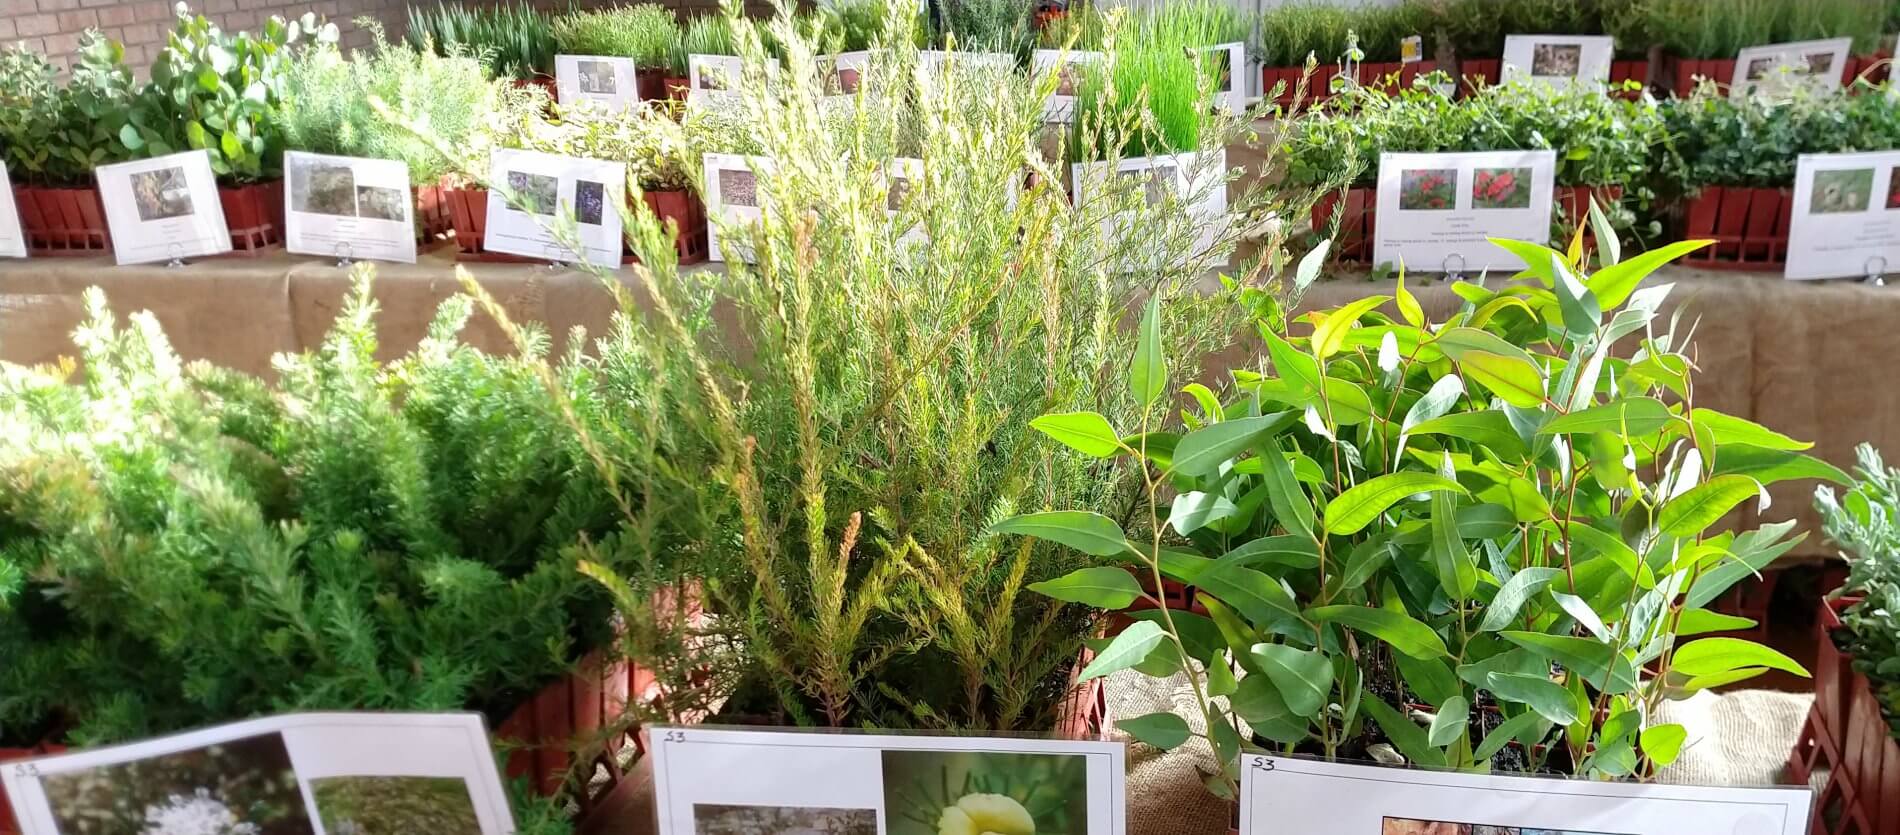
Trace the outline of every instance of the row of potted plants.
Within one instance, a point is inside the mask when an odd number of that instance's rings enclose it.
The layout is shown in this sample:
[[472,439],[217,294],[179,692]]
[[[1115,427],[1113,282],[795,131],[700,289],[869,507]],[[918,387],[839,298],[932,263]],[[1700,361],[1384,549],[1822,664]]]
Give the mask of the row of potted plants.
[[1694,264],[1751,269],[1779,269],[1785,262],[1796,160],[1802,155],[1900,148],[1900,107],[1882,85],[1861,96],[1797,94],[1789,101],[1730,97],[1709,83],[1686,99],[1623,99],[1529,84],[1509,84],[1455,100],[1423,84],[1395,92],[1363,88],[1327,102],[1293,129],[1286,149],[1289,177],[1307,183],[1341,170],[1355,171],[1350,189],[1323,204],[1314,217],[1314,229],[1329,230],[1339,221],[1339,255],[1351,260],[1368,261],[1376,222],[1374,191],[1379,153],[1535,148],[1556,150],[1560,227],[1581,220],[1586,195],[1611,209],[1610,219],[1643,240],[1708,239],[1716,243],[1689,256]]

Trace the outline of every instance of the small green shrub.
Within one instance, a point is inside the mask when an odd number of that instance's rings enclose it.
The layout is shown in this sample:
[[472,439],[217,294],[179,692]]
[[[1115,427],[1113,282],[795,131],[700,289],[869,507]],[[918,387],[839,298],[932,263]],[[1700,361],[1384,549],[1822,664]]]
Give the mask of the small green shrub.
[[1844,550],[1850,574],[1836,596],[1860,599],[1840,613],[1846,629],[1842,649],[1852,654],[1855,669],[1870,678],[1894,736],[1900,737],[1900,471],[1888,468],[1877,450],[1866,444],[1857,449],[1857,481],[1839,498],[1826,484],[1816,489],[1816,502],[1827,536]]
[[133,158],[118,138],[136,89],[130,72],[123,64],[123,46],[92,31],[84,34],[69,82],[60,86],[55,69],[40,55],[17,44],[0,53],[0,152],[7,162],[12,180],[19,184],[58,186],[91,185],[95,167]]
[[412,6],[408,8],[407,42],[416,49],[432,49],[443,55],[459,50],[465,54],[478,56],[494,75],[522,80],[552,76],[557,49],[552,29],[552,16],[520,0],[510,1],[493,7],[472,8],[459,4],[439,3],[432,8]]
[[638,5],[602,10],[571,12],[553,20],[552,30],[557,49],[561,54],[594,55],[631,58],[639,68],[659,68],[671,66],[674,54],[680,47],[682,32],[675,13],[662,5],[646,3]]
[[1662,109],[1672,143],[1659,168],[1667,187],[1685,195],[1705,186],[1791,187],[1798,156],[1803,154],[1866,151],[1900,147],[1900,108],[1880,90],[1853,96],[1798,94],[1787,103],[1776,103],[1757,96],[1736,101],[1710,84],[1688,98],[1669,102]]

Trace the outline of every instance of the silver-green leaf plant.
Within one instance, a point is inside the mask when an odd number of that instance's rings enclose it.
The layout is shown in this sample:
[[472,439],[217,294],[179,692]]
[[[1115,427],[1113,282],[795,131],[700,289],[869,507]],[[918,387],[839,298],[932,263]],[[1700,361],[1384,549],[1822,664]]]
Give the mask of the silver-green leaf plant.
[[[1237,783],[1236,753],[1243,741],[1285,752],[1358,757],[1383,744],[1412,764],[1470,770],[1551,768],[1593,778],[1649,778],[1679,756],[1685,730],[1655,719],[1662,702],[1776,669],[1806,675],[1796,662],[1751,641],[1704,634],[1752,625],[1707,608],[1718,595],[1796,545],[1791,521],[1730,533],[1719,520],[1783,477],[1840,474],[1801,452],[1810,445],[1696,404],[1687,330],[1661,310],[1672,286],[1642,284],[1657,267],[1708,242],[1684,242],[1618,262],[1614,246],[1599,247],[1593,274],[1579,236],[1566,251],[1499,240],[1531,266],[1499,290],[1461,281],[1451,287],[1464,303],[1447,321],[1429,322],[1401,276],[1395,291],[1303,317],[1299,336],[1279,326],[1270,304],[1255,323],[1266,344],[1259,368],[1233,372],[1224,401],[1202,385],[1187,385],[1178,424],[1162,425],[1153,411],[1128,426],[1085,412],[1044,417],[1030,424],[1079,457],[1137,472],[1143,501],[1132,515],[1102,505],[1003,521],[996,528],[1082,549],[1095,565],[1038,587],[1053,597],[1124,610],[1134,621],[1085,673],[1103,676],[1131,666],[1151,675],[1185,675],[1205,730],[1188,733],[1162,716],[1136,717],[1128,733],[1163,748],[1203,736],[1222,765],[1208,787],[1230,797]],[[1172,322],[1144,319],[1126,381],[1135,398],[1157,399],[1168,360],[1157,356]],[[1167,608],[1155,591],[1173,582],[1194,589],[1195,612]],[[1137,584],[1108,580],[1101,567],[1131,572]]]

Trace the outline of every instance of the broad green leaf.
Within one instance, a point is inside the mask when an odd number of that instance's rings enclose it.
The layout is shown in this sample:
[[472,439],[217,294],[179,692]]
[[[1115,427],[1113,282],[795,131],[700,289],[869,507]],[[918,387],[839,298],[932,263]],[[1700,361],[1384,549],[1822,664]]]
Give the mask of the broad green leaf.
[[1223,563],[1231,561],[1235,564],[1244,566],[1267,565],[1280,565],[1295,568],[1315,568],[1319,562],[1318,545],[1312,537],[1295,534],[1285,534],[1257,538],[1236,547],[1220,558]]
[[1468,327],[1454,327],[1443,330],[1433,342],[1455,361],[1470,353],[1485,353],[1507,358],[1522,364],[1537,368],[1535,359],[1523,349],[1490,332]]
[[1410,429],[1410,435],[1443,435],[1471,442],[1483,446],[1504,459],[1513,461],[1522,459],[1529,453],[1521,438],[1511,426],[1508,417],[1502,412],[1494,410],[1453,413],[1418,424]]
[[1381,541],[1368,541],[1355,548],[1348,557],[1345,568],[1338,576],[1338,589],[1342,591],[1355,589],[1362,585],[1392,557],[1392,549],[1389,542]]
[[1403,320],[1409,325],[1415,328],[1423,327],[1425,323],[1424,313],[1416,298],[1405,286],[1405,276],[1402,269],[1398,275],[1396,295],[1396,304]]
[[[1554,279],[1553,288],[1558,299],[1561,314],[1565,329],[1572,337],[1582,338],[1595,334],[1601,323],[1602,309],[1597,299],[1561,259],[1552,259],[1551,272]],[[1580,244],[1582,228],[1578,227],[1578,240]],[[1580,251],[1578,257],[1572,262],[1580,260]]]
[[[1163,546],[1161,550],[1159,562],[1160,570],[1166,578],[1190,585],[1197,583],[1201,574],[1217,561],[1185,550]],[[1130,554],[1136,553],[1132,545],[1129,550]]]
[[1428,744],[1437,747],[1448,746],[1465,732],[1470,708],[1469,702],[1461,695],[1455,696],[1440,707],[1428,730]]
[[1709,675],[1690,677],[1675,689],[1682,698],[1701,690],[1722,687],[1752,678],[1767,672],[1767,667],[1748,667]]
[[244,151],[239,138],[234,132],[224,132],[220,138],[220,147],[225,157],[235,161],[243,159]]
[[1031,421],[1029,425],[1072,449],[1097,458],[1112,458],[1122,450],[1120,436],[1103,416],[1093,412],[1076,412],[1044,415]]
[[1332,243],[1330,238],[1322,241],[1301,258],[1295,273],[1295,290],[1303,290],[1318,278],[1326,262],[1326,258]]
[[1455,481],[1433,474],[1417,472],[1402,472],[1385,475],[1360,483],[1340,494],[1326,506],[1326,531],[1335,535],[1349,535],[1359,532],[1394,504],[1408,496],[1435,491],[1448,491],[1463,495],[1468,491]]
[[1711,240],[1690,240],[1677,242],[1638,254],[1625,261],[1601,269],[1587,280],[1586,284],[1597,299],[1603,309],[1613,310],[1621,306],[1637,288],[1642,280],[1652,274],[1657,268],[1693,251],[1715,243]]
[[1027,585],[1030,590],[1061,601],[1082,604],[1101,609],[1114,610],[1125,608],[1133,603],[1141,594],[1140,586],[1132,575],[1125,569],[1110,567],[1091,567],[1077,570],[1061,577]]
[[1231,517],[1239,512],[1236,505],[1220,493],[1196,492],[1181,493],[1173,501],[1168,522],[1179,534],[1188,535],[1220,520]]
[[1171,432],[1151,432],[1130,435],[1122,439],[1122,445],[1164,470],[1172,468],[1172,458],[1181,436]]
[[1156,291],[1150,298],[1141,322],[1135,352],[1129,368],[1129,383],[1131,391],[1137,400],[1145,405],[1152,405],[1164,394],[1167,386],[1167,374],[1159,330],[1160,302],[1160,292]]
[[1402,653],[1416,658],[1427,659],[1448,657],[1449,653],[1441,637],[1428,626],[1403,612],[1390,609],[1356,605],[1334,605],[1310,608],[1304,614],[1313,621],[1336,623],[1376,637]]
[[1592,475],[1605,490],[1619,490],[1629,487],[1631,474],[1625,459],[1628,449],[1622,437],[1615,432],[1601,431],[1593,434],[1590,440],[1590,459]]
[[1402,653],[1392,653],[1392,660],[1399,667],[1400,678],[1415,695],[1434,705],[1444,705],[1452,698],[1461,694],[1463,689],[1459,679],[1444,658],[1421,659]]
[[1686,637],[1716,632],[1738,631],[1753,628],[1757,622],[1751,619],[1724,614],[1701,608],[1690,608],[1682,610],[1675,633],[1680,637]]
[[1275,372],[1296,392],[1305,396],[1314,396],[1320,391],[1321,377],[1319,364],[1312,356],[1300,351],[1274,333],[1265,333],[1265,337]]
[[1286,454],[1276,439],[1271,439],[1259,449],[1258,457],[1262,460],[1264,481],[1269,491],[1269,501],[1276,517],[1294,536],[1305,540],[1314,546],[1314,566],[1318,560],[1317,546],[1315,534],[1316,514],[1312,502],[1299,483]]
[[1182,436],[1173,453],[1173,471],[1179,474],[1196,477],[1217,474],[1221,465],[1239,455],[1264,436],[1275,434],[1293,425],[1299,418],[1298,412],[1284,411],[1256,417],[1243,418],[1210,425]]
[[[1430,521],[1432,536],[1432,557],[1442,588],[1458,604],[1470,599],[1476,588],[1477,578],[1476,565],[1458,529],[1455,498],[1449,493],[1441,491],[1431,494],[1432,514]],[[1451,470],[1448,461],[1443,469]]]
[[1368,715],[1374,720],[1397,751],[1415,765],[1434,767],[1444,766],[1445,760],[1443,752],[1431,746],[1427,732],[1404,714],[1390,706],[1375,694],[1368,692],[1362,696],[1361,704]]
[[[1227,645],[1217,627],[1210,618],[1179,610],[1168,612],[1168,620],[1172,621],[1178,635],[1190,654],[1203,661],[1212,658],[1215,653],[1224,649]],[[1161,624],[1165,623],[1161,611],[1156,609],[1143,609],[1120,613],[1131,620],[1146,620]]]
[[1254,624],[1267,624],[1283,617],[1298,617],[1301,610],[1279,581],[1261,572],[1232,563],[1217,563],[1200,573],[1196,583],[1198,588],[1238,611]]
[[1401,425],[1401,432],[1408,433],[1421,424],[1445,416],[1464,392],[1463,380],[1454,373],[1440,378],[1434,382],[1431,388],[1414,403],[1405,416]]
[[1148,621],[1136,621],[1115,637],[1082,671],[1080,680],[1085,681],[1108,675],[1141,663],[1155,647],[1165,639],[1166,633],[1158,624]]
[[1559,568],[1532,566],[1519,570],[1502,586],[1485,611],[1485,616],[1479,627],[1480,631],[1499,631],[1511,626],[1526,602],[1534,597],[1555,578],[1563,572]]
[[1512,405],[1529,408],[1544,405],[1545,399],[1542,372],[1534,365],[1521,362],[1506,356],[1479,351],[1468,351],[1457,359],[1457,363],[1466,376],[1478,382]]
[[1342,426],[1356,425],[1364,422],[1372,415],[1372,401],[1362,387],[1345,380],[1334,377],[1327,377],[1322,380],[1323,396],[1314,402],[1321,415],[1335,425]]
[[1324,708],[1333,683],[1333,668],[1326,656],[1315,650],[1302,650],[1283,644],[1262,643],[1252,646],[1250,654],[1278,690],[1284,702],[1293,715],[1303,717],[1314,717]]
[[1621,253],[1620,242],[1615,229],[1593,196],[1590,201],[1589,220],[1598,253],[1599,268],[1608,268],[1621,261]]
[[1104,557],[1120,555],[1128,550],[1126,537],[1114,521],[1103,515],[1088,511],[1052,511],[1016,516],[997,523],[990,528],[993,533],[1016,533],[1065,545],[1091,555]]
[[1703,573],[1685,593],[1685,605],[1691,607],[1705,606],[1742,579],[1758,575],[1761,570],[1805,539],[1806,533],[1787,539],[1782,539],[1795,524],[1792,520],[1767,525],[1736,537],[1729,550],[1732,558]]
[[1487,239],[1489,242],[1511,253],[1524,262],[1526,266],[1518,275],[1522,277],[1534,278],[1548,289],[1555,281],[1550,269],[1552,263],[1561,261],[1562,254],[1546,246],[1526,241],[1496,237]]
[[1315,355],[1322,361],[1336,353],[1343,347],[1347,333],[1363,315],[1381,305],[1391,297],[1380,295],[1375,295],[1356,300],[1330,313],[1315,327],[1311,340]]
[[1523,648],[1514,648],[1476,661],[1458,666],[1455,672],[1459,678],[1477,688],[1485,688],[1488,684],[1488,676],[1494,672],[1526,674],[1547,674],[1550,662]]
[[1200,408],[1207,423],[1215,423],[1222,419],[1223,411],[1218,398],[1213,391],[1199,382],[1186,385],[1183,390],[1195,399]]
[[1691,538],[1700,535],[1741,502],[1758,495],[1760,487],[1752,478],[1732,474],[1716,476],[1664,504],[1657,516],[1657,527],[1663,532],[1673,536]]
[[1632,741],[1626,738],[1600,745],[1589,761],[1592,770],[1613,778],[1621,778],[1629,776],[1637,768],[1638,760]]
[[1691,419],[1697,426],[1709,430],[1717,446],[1741,445],[1785,451],[1800,451],[1812,448],[1814,443],[1796,440],[1748,420],[1705,408],[1696,408],[1691,414]]
[[1797,662],[1774,649],[1743,639],[1723,637],[1708,637],[1689,642],[1676,650],[1671,663],[1672,671],[1691,677],[1714,675],[1749,667],[1762,667],[1780,670],[1807,677],[1810,673]]
[[194,149],[198,149],[208,147],[210,143],[210,138],[202,122],[194,119],[187,122],[187,138],[188,146]]
[[1207,696],[1214,697],[1230,696],[1238,689],[1238,682],[1228,662],[1223,656],[1205,665]]
[[1592,434],[1598,432],[1608,432],[1635,437],[1647,435],[1658,430],[1673,417],[1666,406],[1659,400],[1648,397],[1634,397],[1588,408],[1556,417],[1539,429],[1539,434]]
[[1659,724],[1643,729],[1640,735],[1640,744],[1644,755],[1660,767],[1666,767],[1674,763],[1678,758],[1687,735],[1686,728],[1679,724]]
[[1552,723],[1534,711],[1528,711],[1504,721],[1491,731],[1473,753],[1474,760],[1479,763],[1487,763],[1514,739],[1519,739],[1521,744],[1527,747],[1533,746],[1549,733]]
[[1544,676],[1507,673],[1491,673],[1488,678],[1488,689],[1500,699],[1529,706],[1538,715],[1555,724],[1568,725],[1577,721],[1577,709],[1570,693],[1561,685]]
[[1257,734],[1285,745],[1303,741],[1309,733],[1309,724],[1304,718],[1294,716],[1283,699],[1281,693],[1268,676],[1260,674],[1242,678],[1235,693],[1230,699],[1230,706],[1234,714],[1246,721]]
[[1156,712],[1142,716],[1115,720],[1115,727],[1137,740],[1165,751],[1174,749],[1187,741],[1191,734],[1188,726],[1183,718],[1171,712]]
[[1575,595],[1552,590],[1550,594],[1564,612],[1568,614],[1594,636],[1601,640],[1610,640],[1610,632],[1598,613],[1592,608],[1588,602]]
[[1225,770],[1230,770],[1237,760],[1240,749],[1243,743],[1233,723],[1219,706],[1215,705],[1212,712],[1213,716],[1209,725],[1209,736],[1217,763]]
[[143,148],[146,143],[135,125],[128,123],[121,126],[118,133],[120,143],[129,150],[136,152]]
[[1618,695],[1634,690],[1637,682],[1635,671],[1627,658],[1613,647],[1591,639],[1524,631],[1504,631],[1499,633],[1504,638],[1531,652],[1577,673],[1598,689]]
[[1847,484],[1850,480],[1847,474],[1833,465],[1812,456],[1796,452],[1741,445],[1721,446],[1711,471],[1711,475],[1734,474],[1747,476],[1764,485],[1795,479],[1816,479],[1837,484]]

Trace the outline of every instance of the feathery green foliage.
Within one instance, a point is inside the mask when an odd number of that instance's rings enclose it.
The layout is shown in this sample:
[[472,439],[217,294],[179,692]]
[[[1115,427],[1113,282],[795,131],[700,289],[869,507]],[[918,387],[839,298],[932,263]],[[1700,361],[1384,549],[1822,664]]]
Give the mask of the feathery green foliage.
[[1084,67],[1076,95],[1076,119],[1069,148],[1072,160],[1094,161],[1081,153],[1092,146],[1112,150],[1119,156],[1149,156],[1190,151],[1201,146],[1215,118],[1210,113],[1216,71],[1240,69],[1223,67],[1199,50],[1221,42],[1223,15],[1213,11],[1207,0],[1199,0],[1111,20],[1105,45],[1107,68]]
[[1843,649],[1852,654],[1855,669],[1869,677],[1894,735],[1900,738],[1900,472],[1889,468],[1872,445],[1858,447],[1858,480],[1839,498],[1827,484],[1816,488],[1816,501],[1827,536],[1844,550],[1849,574],[1838,596],[1860,598],[1841,613],[1846,639]]
[[954,39],[955,48],[964,51],[1019,53],[1026,49],[1032,38],[1029,6],[1019,0],[944,0],[944,29]]
[[455,50],[479,56],[492,73],[505,78],[524,79],[553,75],[556,45],[552,29],[552,15],[518,0],[490,7],[474,8],[439,1],[433,8],[409,6],[406,42],[418,49],[434,49],[445,55]]
[[675,51],[679,49],[682,33],[676,14],[666,7],[651,2],[637,5],[598,10],[574,11],[555,19],[551,26],[557,50],[563,54],[611,56],[631,58],[638,68],[670,67]]

